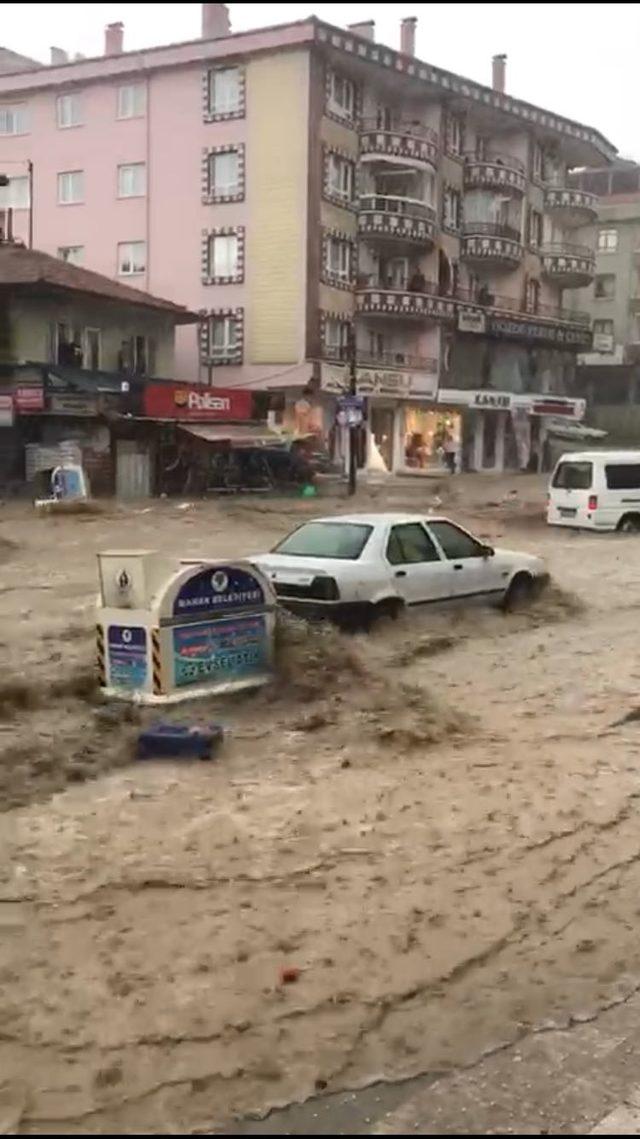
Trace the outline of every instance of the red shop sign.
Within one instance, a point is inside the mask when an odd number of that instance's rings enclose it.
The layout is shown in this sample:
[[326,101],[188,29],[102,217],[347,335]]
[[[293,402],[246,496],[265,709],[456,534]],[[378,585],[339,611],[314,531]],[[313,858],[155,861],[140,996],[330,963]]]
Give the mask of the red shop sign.
[[148,383],[144,388],[144,415],[161,419],[169,418],[184,421],[244,421],[252,418],[253,392],[243,389],[226,389],[201,385]]
[[15,388],[13,399],[15,410],[22,413],[36,413],[44,410],[44,391],[42,387],[28,386],[24,386]]

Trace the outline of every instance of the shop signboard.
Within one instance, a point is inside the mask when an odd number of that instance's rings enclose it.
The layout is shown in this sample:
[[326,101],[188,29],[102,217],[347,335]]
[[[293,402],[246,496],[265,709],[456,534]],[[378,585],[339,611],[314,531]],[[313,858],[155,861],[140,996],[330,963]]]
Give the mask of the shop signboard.
[[146,416],[159,419],[173,419],[184,422],[227,421],[246,421],[252,419],[253,407],[253,393],[246,389],[227,389],[194,384],[152,382],[145,385],[143,400],[143,409]]
[[593,351],[599,353],[612,353],[614,350],[614,338],[613,334],[595,333],[593,335]]
[[[405,399],[415,395],[435,399],[438,381],[437,373],[358,366],[356,370],[356,385],[358,394],[365,396],[386,396]],[[344,366],[323,364],[321,371],[321,387],[324,391],[336,394],[345,394],[349,385],[348,369]]]
[[12,394],[0,394],[0,427],[12,427],[14,420],[13,398]]
[[239,616],[234,619],[183,625],[173,629],[174,683],[178,687],[205,681],[243,680],[265,672],[269,663],[269,646],[264,615],[256,615],[248,617]]
[[472,406],[489,410],[510,410],[512,399],[511,393],[496,392],[488,390],[473,392]]
[[108,663],[113,688],[130,689],[144,688],[147,676],[147,630],[143,627],[116,625],[110,625],[108,629]]
[[458,331],[480,334],[486,332],[486,315],[483,311],[461,310],[458,314]]
[[437,402],[449,405],[460,405],[480,410],[492,410],[505,411],[519,409],[529,415],[542,416],[565,417],[577,420],[583,419],[586,411],[586,401],[582,399],[574,399],[548,394],[522,394],[495,391],[490,389],[473,390],[457,389],[439,389]]
[[542,342],[552,344],[586,348],[592,347],[592,333],[588,327],[570,327],[560,324],[538,322],[522,318],[498,317],[491,317],[488,322],[487,329],[488,333],[511,339]]
[[22,414],[36,414],[42,412],[44,408],[44,391],[42,386],[19,386],[14,389],[13,400],[14,406],[16,411]]

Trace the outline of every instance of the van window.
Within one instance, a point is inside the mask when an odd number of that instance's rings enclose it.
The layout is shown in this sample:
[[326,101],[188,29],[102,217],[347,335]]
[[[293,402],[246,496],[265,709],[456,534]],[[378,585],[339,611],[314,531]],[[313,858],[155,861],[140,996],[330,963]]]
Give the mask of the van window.
[[606,483],[608,488],[616,490],[636,489],[640,489],[640,463],[636,464],[613,464],[605,466]]
[[552,483],[553,488],[579,490],[588,490],[592,487],[593,465],[589,462],[577,462],[565,461],[559,465],[554,475]]

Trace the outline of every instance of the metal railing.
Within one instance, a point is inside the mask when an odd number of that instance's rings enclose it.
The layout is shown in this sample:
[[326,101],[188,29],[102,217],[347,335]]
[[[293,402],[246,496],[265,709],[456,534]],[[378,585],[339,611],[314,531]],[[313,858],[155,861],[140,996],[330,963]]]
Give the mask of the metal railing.
[[395,134],[413,137],[430,142],[439,147],[439,137],[436,131],[418,121],[404,120],[393,122],[386,122],[376,117],[367,117],[361,119],[359,123],[359,130],[364,133],[372,132],[390,134]]
[[541,256],[558,256],[575,257],[585,259],[595,260],[595,253],[593,249],[584,245],[579,245],[559,242],[542,245],[539,251]]
[[477,222],[469,221],[465,221],[462,227],[462,233],[464,237],[479,236],[487,236],[508,239],[516,242],[521,243],[521,233],[514,227],[505,223],[489,221],[481,221]]
[[424,281],[424,287],[419,290],[411,290],[397,283],[386,285],[372,278],[368,278],[364,283],[358,282],[357,289],[377,289],[388,292],[417,291],[427,295],[440,297],[444,299],[461,302],[478,307],[512,312],[522,315],[536,316],[547,319],[589,326],[591,322],[590,314],[561,307],[505,295],[496,294],[492,290],[479,288],[467,288],[459,285],[452,291],[446,292],[435,282]]
[[[356,361],[359,366],[381,368],[409,369],[430,372],[437,372],[439,359],[395,351],[377,351],[356,347]],[[344,363],[349,360],[349,350],[347,346],[329,345],[324,344],[323,349],[323,359]]]
[[429,281],[421,276],[415,275],[409,278],[383,281],[375,275],[360,275],[355,288],[397,292],[407,292],[439,296],[441,292],[440,287],[437,282]]
[[475,163],[498,166],[502,166],[516,171],[524,175],[526,172],[525,164],[519,159],[514,156],[502,153],[489,154],[481,155],[474,152],[465,152],[463,156],[466,163],[473,164]]
[[419,200],[395,195],[374,193],[360,194],[359,201],[359,207],[361,211],[373,211],[435,222],[437,218],[436,210],[430,205]]

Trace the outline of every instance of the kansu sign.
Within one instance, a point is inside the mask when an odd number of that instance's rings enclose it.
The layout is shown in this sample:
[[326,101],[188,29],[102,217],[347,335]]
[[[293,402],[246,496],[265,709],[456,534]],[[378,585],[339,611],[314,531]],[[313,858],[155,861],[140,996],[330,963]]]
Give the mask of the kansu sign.
[[161,383],[150,383],[145,386],[143,401],[143,409],[146,416],[161,419],[172,419],[195,422],[212,421],[243,421],[252,419],[253,395],[251,391],[239,389],[226,389],[201,385],[196,385]]

